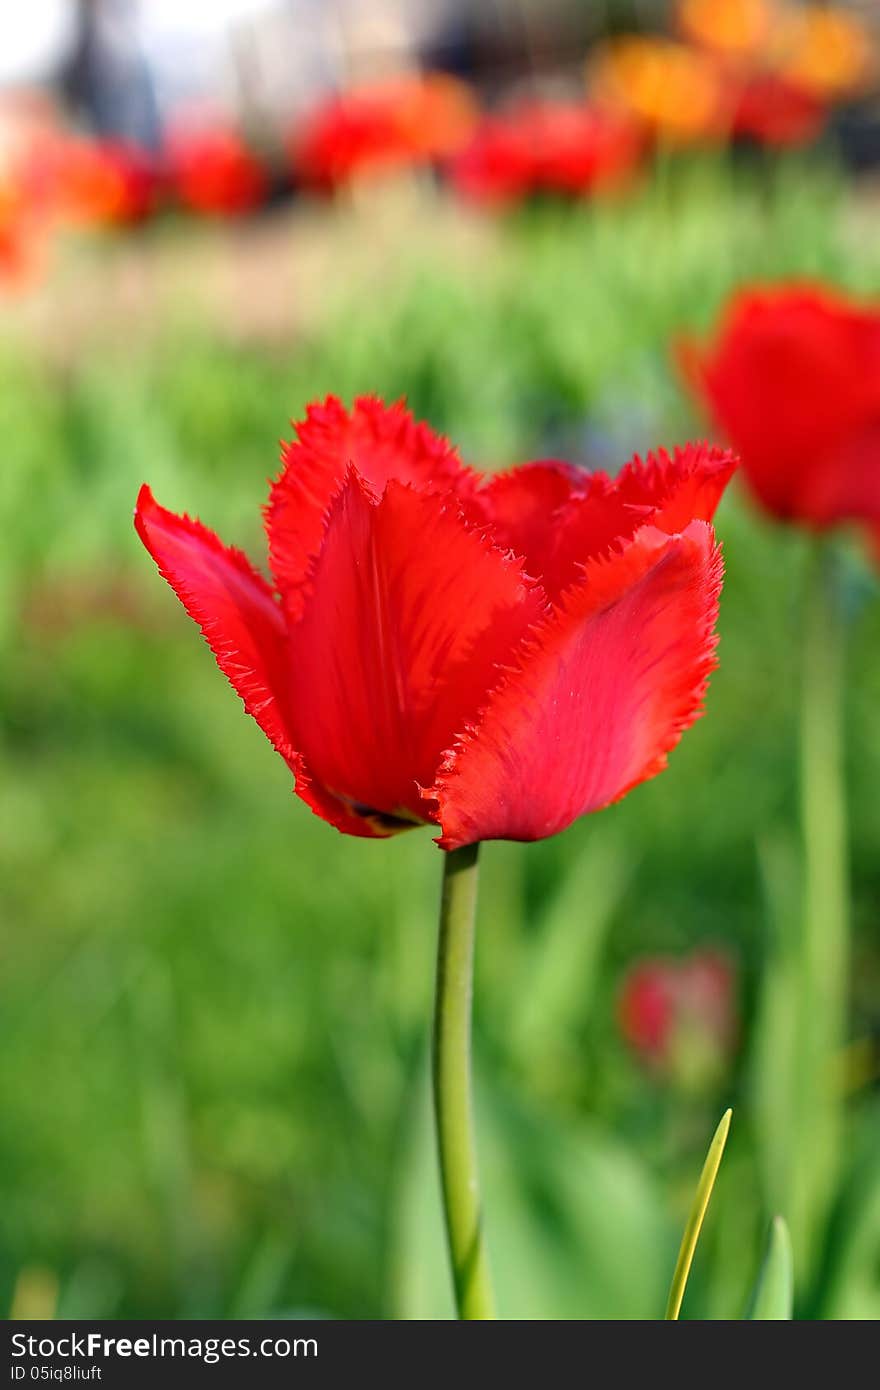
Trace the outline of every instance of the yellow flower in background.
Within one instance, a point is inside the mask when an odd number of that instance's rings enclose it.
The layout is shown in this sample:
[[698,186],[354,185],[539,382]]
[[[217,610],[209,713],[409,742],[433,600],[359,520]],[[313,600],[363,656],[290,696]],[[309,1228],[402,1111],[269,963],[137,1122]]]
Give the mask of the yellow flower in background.
[[681,33],[692,42],[727,57],[736,59],[751,58],[762,51],[780,16],[780,9],[769,0],[678,0],[676,7],[676,24]]
[[726,127],[725,84],[714,60],[699,49],[668,39],[634,35],[620,37],[598,47],[588,62],[588,78],[598,98],[635,116],[659,139],[674,143],[691,143],[723,134]]
[[810,6],[790,13],[780,31],[776,54],[779,71],[790,81],[818,96],[828,99],[840,98],[857,92],[869,81],[876,66],[876,48],[868,28],[854,15],[840,9]]

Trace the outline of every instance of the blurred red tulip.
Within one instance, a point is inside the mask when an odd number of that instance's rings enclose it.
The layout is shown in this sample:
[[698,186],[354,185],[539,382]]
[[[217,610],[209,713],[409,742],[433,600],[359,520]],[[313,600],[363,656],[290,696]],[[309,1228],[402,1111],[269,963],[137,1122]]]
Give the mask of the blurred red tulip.
[[262,164],[235,131],[219,127],[175,132],[171,137],[168,146],[168,168],[171,187],[180,203],[192,212],[212,216],[236,216],[251,212],[263,202],[267,191],[267,177]]
[[516,120],[499,116],[486,116],[475,132],[472,140],[449,165],[447,171],[454,187],[464,196],[478,202],[500,205],[520,200],[532,192],[534,173],[531,144],[527,131]]
[[350,413],[331,397],[308,410],[271,492],[266,518],[274,590],[239,551],[228,549],[203,525],[160,508],[144,485],[135,514],[138,533],[192,618],[199,624],[221,668],[296,777],[296,791],[318,815],[350,835],[385,836],[421,822],[437,825],[444,850],[492,838],[531,840],[553,834],[660,771],[685,728],[697,718],[714,657],[721,560],[709,520],[734,466],[732,455],[701,445],[629,464],[614,480],[550,461],[485,478],[462,466],[453,447],[397,406],[362,397]]
[[769,146],[782,147],[796,146],[812,142],[820,134],[826,120],[826,108],[813,94],[777,75],[765,73],[747,78],[736,85],[731,120],[732,133]]
[[618,1023],[625,1042],[650,1066],[688,1078],[705,1075],[729,1054],[736,1035],[735,971],[731,960],[718,950],[700,950],[683,959],[651,958],[638,961],[626,974],[618,999]]
[[850,520],[880,529],[880,305],[855,303],[823,285],[796,284],[743,290],[730,302],[713,345],[703,349],[688,341],[679,348],[681,362],[690,383],[741,456],[744,473],[755,495],[773,516],[822,530]]
[[291,137],[291,156],[297,173],[308,185],[328,191],[358,178],[368,178],[451,156],[469,139],[477,118],[476,102],[466,84],[442,72],[400,77],[343,92],[316,108]]
[[470,143],[450,165],[450,178],[461,193],[478,201],[497,204],[513,201],[533,193],[550,192],[573,195],[586,194],[621,185],[641,161],[644,143],[637,126],[625,116],[584,102],[523,102],[508,111],[484,118]]

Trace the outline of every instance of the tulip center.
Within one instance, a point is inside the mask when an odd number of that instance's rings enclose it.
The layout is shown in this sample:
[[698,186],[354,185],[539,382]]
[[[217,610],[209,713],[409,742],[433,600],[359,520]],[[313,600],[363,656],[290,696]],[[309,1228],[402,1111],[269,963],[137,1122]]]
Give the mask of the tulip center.
[[385,812],[353,799],[337,793],[338,798],[345,803],[353,813],[362,818],[373,822],[383,830],[389,833],[400,833],[406,830],[430,823],[427,819],[418,817],[406,808],[400,806],[392,813]]

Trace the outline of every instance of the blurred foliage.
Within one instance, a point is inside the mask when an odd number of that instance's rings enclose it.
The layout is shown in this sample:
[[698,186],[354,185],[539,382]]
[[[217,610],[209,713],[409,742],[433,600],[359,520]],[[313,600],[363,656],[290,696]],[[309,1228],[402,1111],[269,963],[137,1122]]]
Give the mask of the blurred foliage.
[[[286,420],[321,393],[402,395],[484,467],[553,454],[613,467],[634,451],[699,433],[669,360],[675,332],[709,325],[728,290],[743,279],[819,274],[859,291],[880,286],[880,240],[856,234],[855,196],[830,169],[798,162],[734,166],[696,160],[668,169],[623,205],[527,208],[497,229],[490,254],[447,264],[402,233],[389,283],[353,296],[342,264],[330,278],[320,319],[291,342],[214,333],[182,304],[170,304],[156,333],[52,357],[0,329],[0,518],[2,1030],[0,1305],[42,1288],[61,1316],[247,1316],[309,1309],[335,1317],[442,1316],[449,1311],[428,1119],[426,1059],[441,858],[424,832],[378,844],[340,838],[290,795],[290,775],[235,700],[136,541],[129,518],[140,481],[261,557],[259,510]],[[734,1127],[684,1305],[686,1317],[742,1317],[756,1281],[767,1221],[779,1207],[786,1101],[773,1038],[784,1022],[785,915],[798,912],[796,741],[804,541],[764,523],[736,491],[718,514],[727,560],[720,657],[703,720],[688,735],[663,776],[551,842],[485,847],[477,969],[476,1042],[489,1227],[505,1315],[659,1318],[700,1161],[722,1109],[734,1105]],[[726,1075],[708,1091],[652,1078],[627,1051],[615,1028],[615,998],[624,966],[646,951],[682,952],[699,943],[723,943],[741,966],[741,1043]],[[845,555],[850,598],[848,740],[856,930],[852,1036],[858,1048],[878,1021],[880,591],[855,544]],[[845,1165],[818,1266],[798,1274],[797,1317],[871,1317],[880,1314],[880,1108],[869,1061],[852,1069]]]

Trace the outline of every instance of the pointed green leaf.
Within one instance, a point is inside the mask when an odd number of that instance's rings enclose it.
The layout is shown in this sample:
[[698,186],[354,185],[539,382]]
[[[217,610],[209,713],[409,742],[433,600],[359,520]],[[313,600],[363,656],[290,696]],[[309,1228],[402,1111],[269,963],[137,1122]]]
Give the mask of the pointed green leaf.
[[793,1266],[791,1241],[786,1221],[780,1216],[775,1216],[771,1224],[764,1258],[747,1315],[749,1320],[790,1320],[792,1316],[793,1292]]
[[678,1320],[681,1306],[698,1239],[720,1165],[730,1125],[732,1110],[728,1109],[723,1116],[716,1130],[704,1164],[682,1240],[669,1294],[665,1316],[665,1320]]

